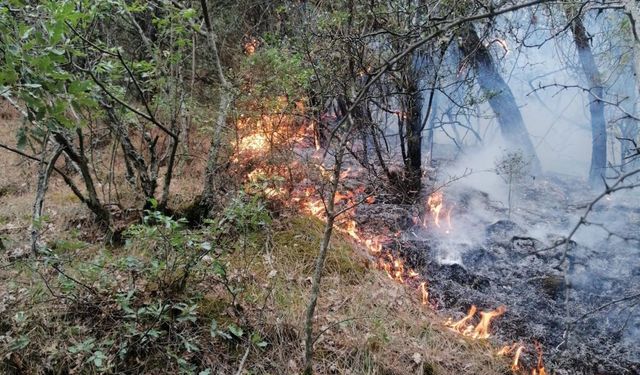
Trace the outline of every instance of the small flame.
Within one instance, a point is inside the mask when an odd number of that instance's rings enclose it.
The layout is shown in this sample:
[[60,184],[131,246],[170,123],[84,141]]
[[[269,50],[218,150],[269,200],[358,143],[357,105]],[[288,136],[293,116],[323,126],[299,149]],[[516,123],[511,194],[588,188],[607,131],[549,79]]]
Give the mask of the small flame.
[[422,298],[422,303],[423,305],[427,305],[428,304],[428,300],[429,294],[426,288],[426,282],[421,282],[420,285],[420,290]]
[[496,354],[500,356],[505,356],[511,353],[518,347],[518,343],[513,343],[515,344],[503,346]]
[[543,353],[542,346],[537,342],[535,342],[536,349],[538,357],[537,362],[537,368],[532,370],[532,375],[546,375],[546,372],[543,361]]
[[480,312],[481,320],[475,328],[473,334],[473,338],[480,339],[485,339],[490,337],[489,331],[490,323],[491,325],[491,320],[499,316],[503,315],[506,311],[506,306],[499,306],[496,310],[488,312]]
[[428,208],[432,215],[434,222],[437,227],[440,227],[440,212],[443,206],[443,196],[441,192],[435,192],[428,197],[427,204]]
[[521,368],[519,364],[519,360],[524,347],[523,345],[518,345],[517,349],[516,349],[513,361],[511,366],[511,370],[514,372],[519,371]]
[[490,328],[491,320],[507,312],[505,306],[499,306],[496,310],[487,312],[487,311],[480,312],[480,322],[475,327],[469,324],[470,320],[475,316],[477,309],[475,305],[472,305],[465,317],[456,322],[450,320],[445,323],[446,326],[459,333],[476,339],[485,339],[490,337],[489,328]]
[[465,317],[454,323],[454,322],[449,321],[445,324],[453,330],[458,332],[459,333],[464,333],[464,332],[467,328],[467,322],[471,320],[475,314],[477,310],[476,306],[472,305],[469,311]]
[[451,221],[451,215],[453,207],[445,208],[444,201],[443,192],[437,191],[430,195],[427,199],[426,208],[429,215],[425,215],[421,224],[426,227],[428,223],[428,217],[430,216],[436,227],[440,228],[442,225],[442,221],[445,220],[446,224],[445,233],[449,234],[452,228]]
[[341,228],[342,230],[354,239],[358,241],[362,240],[361,239],[357,232],[357,225],[355,221],[353,220],[348,220],[343,228]]

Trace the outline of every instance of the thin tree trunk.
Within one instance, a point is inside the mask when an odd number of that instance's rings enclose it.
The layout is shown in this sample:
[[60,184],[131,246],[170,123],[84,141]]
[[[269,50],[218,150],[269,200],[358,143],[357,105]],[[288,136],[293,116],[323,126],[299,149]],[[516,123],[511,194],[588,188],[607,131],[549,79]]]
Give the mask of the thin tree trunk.
[[519,148],[530,162],[533,173],[540,173],[541,167],[532,142],[530,138],[514,96],[508,85],[501,76],[488,50],[482,43],[472,25],[469,25],[462,30],[460,48],[465,58],[475,69],[479,86],[486,93],[490,105],[496,116],[503,137],[510,146]]
[[[40,238],[40,232],[42,215],[42,211],[50,176],[55,167],[55,164],[62,152],[62,147],[56,145],[50,158],[47,160],[45,155],[42,156],[39,169],[37,187],[33,210],[32,224],[30,229],[31,233],[31,249],[33,254],[37,254],[38,248],[38,242]],[[45,142],[45,150],[46,148],[46,140]]]
[[607,144],[606,122],[604,112],[604,104],[602,100],[604,92],[601,76],[591,49],[589,37],[580,16],[573,17],[571,9],[567,9],[567,18],[572,19],[571,28],[577,49],[579,59],[588,83],[590,92],[591,93],[589,107],[591,119],[592,141],[592,145],[591,162],[589,174],[589,182],[594,187],[600,186],[605,175],[607,158]]
[[631,24],[633,35],[633,44],[634,62],[633,67],[636,84],[636,92],[640,94],[640,4],[635,0],[625,0],[624,2],[627,13],[630,17]]
[[[334,224],[336,218],[334,210],[335,206],[334,202],[336,194],[338,190],[345,145],[341,145],[337,152],[336,156],[329,197],[327,198],[326,211],[327,218],[319,253],[315,264],[314,273],[312,279],[312,286],[309,303],[307,307],[305,318],[305,365],[304,374],[309,375],[313,374],[313,346],[314,342],[313,333],[313,320],[320,289],[322,275],[326,258],[328,252]],[[345,133],[344,138],[348,137]]]
[[218,110],[216,119],[206,166],[201,206],[208,209],[212,208],[215,183],[215,176],[217,168],[217,161],[222,139],[222,134],[225,127],[230,107],[233,101],[231,90],[231,85],[226,78],[221,63],[215,35],[212,26],[208,6],[206,0],[200,1],[207,30],[206,34],[209,47],[213,56],[213,61],[220,85],[220,94]]
[[422,98],[417,77],[406,77],[412,81],[407,83],[407,88],[409,89],[405,112],[406,147],[407,153],[405,163],[405,167],[410,185],[410,190],[419,191],[421,183],[422,139],[422,127],[421,116]]
[[354,120],[349,110],[346,111],[348,125],[343,134],[337,147],[330,191],[327,199],[325,212],[327,216],[323,237],[321,244],[319,253],[317,257],[313,276],[312,277],[312,288],[305,316],[305,363],[304,374],[309,375],[313,374],[313,345],[315,341],[313,335],[313,320],[319,294],[323,270],[329,248],[331,238],[334,224],[336,218],[340,213],[335,212],[335,197],[338,191],[343,160],[350,134],[354,127]]
[[169,158],[167,165],[167,170],[164,179],[162,195],[159,206],[161,210],[166,209],[168,201],[170,190],[170,184],[172,179],[175,160],[179,143],[178,139],[171,139],[171,148]]

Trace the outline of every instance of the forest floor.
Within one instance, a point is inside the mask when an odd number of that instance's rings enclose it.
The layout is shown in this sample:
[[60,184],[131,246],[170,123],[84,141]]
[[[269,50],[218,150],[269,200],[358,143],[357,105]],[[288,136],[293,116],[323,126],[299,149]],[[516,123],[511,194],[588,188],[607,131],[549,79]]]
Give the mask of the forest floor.
[[[282,210],[265,222],[226,232],[221,242],[213,223],[199,228],[181,228],[172,233],[176,240],[187,238],[185,247],[195,241],[202,247],[213,246],[180,295],[163,290],[163,279],[180,273],[161,273],[152,257],[167,244],[152,237],[143,225],[129,234],[123,247],[104,246],[98,229],[91,224],[89,212],[83,208],[59,178],[53,177],[47,196],[42,234],[50,253],[35,258],[28,249],[36,165],[3,152],[0,185],[0,237],[4,246],[0,253],[0,368],[3,373],[207,373],[271,374],[300,373],[303,363],[303,318],[311,286],[310,278],[324,227],[320,220],[292,210]],[[444,324],[444,319],[423,304],[415,290],[392,280],[382,271],[376,270],[348,236],[336,232],[326,266],[316,318],[315,370],[323,374],[508,374],[509,363],[497,353],[490,340],[472,340],[451,332]],[[196,190],[196,176],[179,173],[174,186],[178,201],[190,201]],[[1,126],[0,140],[15,145],[11,129]]]

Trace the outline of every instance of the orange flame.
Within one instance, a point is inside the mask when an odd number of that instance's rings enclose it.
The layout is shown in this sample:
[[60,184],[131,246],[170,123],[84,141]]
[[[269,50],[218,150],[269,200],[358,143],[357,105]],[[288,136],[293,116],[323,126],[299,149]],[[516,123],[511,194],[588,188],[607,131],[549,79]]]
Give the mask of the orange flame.
[[429,196],[427,201],[427,205],[435,223],[437,227],[440,227],[440,212],[443,206],[443,196],[441,192],[435,192]]
[[382,250],[382,243],[376,238],[372,239],[366,239],[365,241],[365,245],[371,254],[380,254]]
[[465,317],[456,322],[449,320],[444,324],[458,333],[477,339],[485,339],[491,336],[490,335],[489,331],[491,320],[507,312],[505,306],[499,306],[496,310],[487,312],[486,311],[480,312],[480,322],[475,327],[469,324],[470,320],[474,317],[477,310],[476,306],[472,305]]
[[357,232],[357,225],[355,221],[353,220],[348,220],[343,228],[339,228],[346,233],[354,239],[358,241],[362,240],[361,239]]
[[546,372],[543,361],[543,351],[541,345],[537,342],[535,342],[536,349],[538,357],[537,362],[537,368],[532,370],[532,375],[546,375]]
[[515,372],[521,369],[520,365],[519,364],[519,360],[524,347],[523,345],[518,345],[517,349],[516,349],[513,361],[511,366],[511,370]]
[[456,322],[448,321],[445,324],[453,330],[459,333],[463,333],[468,329],[467,322],[471,320],[475,314],[477,310],[476,306],[472,305],[469,311],[465,317]]
[[489,330],[491,320],[499,316],[500,316],[506,312],[506,306],[499,306],[496,310],[488,312],[480,312],[481,319],[477,326],[475,327],[474,332],[472,337],[478,339],[485,339],[490,337]]
[[421,282],[420,285],[420,290],[422,298],[422,303],[423,305],[427,305],[428,304],[428,300],[429,294],[426,288],[426,282]]
[[503,346],[496,354],[501,356],[505,356],[509,354],[515,350],[518,346],[518,343],[513,343],[515,344]]
[[[443,192],[437,191],[430,195],[427,199],[426,207],[429,214],[436,227],[440,228],[442,219],[446,220],[446,228],[445,232],[448,234],[452,228],[451,221],[451,214],[453,207],[449,207],[449,208],[445,210],[444,200],[443,197]],[[429,215],[425,215],[422,222],[423,226],[427,226],[428,222],[428,217]]]

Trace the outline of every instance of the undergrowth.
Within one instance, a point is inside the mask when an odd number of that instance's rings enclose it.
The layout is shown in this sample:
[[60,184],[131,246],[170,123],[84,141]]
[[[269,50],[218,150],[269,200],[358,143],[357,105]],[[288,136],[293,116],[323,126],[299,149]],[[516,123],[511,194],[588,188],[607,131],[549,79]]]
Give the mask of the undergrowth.
[[[182,219],[169,217],[153,210],[147,211],[143,222],[126,230],[126,246],[119,248],[107,248],[80,241],[69,234],[68,239],[52,241],[38,258],[25,258],[2,270],[0,341],[1,359],[0,372],[10,374],[37,373],[143,373],[210,374],[214,373],[275,374],[298,373],[302,365],[302,319],[310,287],[309,277],[322,235],[323,223],[316,219],[287,212],[273,220],[262,198],[241,193],[229,202],[222,213],[199,228],[189,228]],[[419,303],[416,294],[368,267],[367,260],[357,255],[349,239],[336,234],[329,253],[316,321],[316,372],[321,373],[354,374],[491,374],[504,372],[504,363],[490,355],[488,344],[474,343],[454,336],[437,324],[435,315]]]

